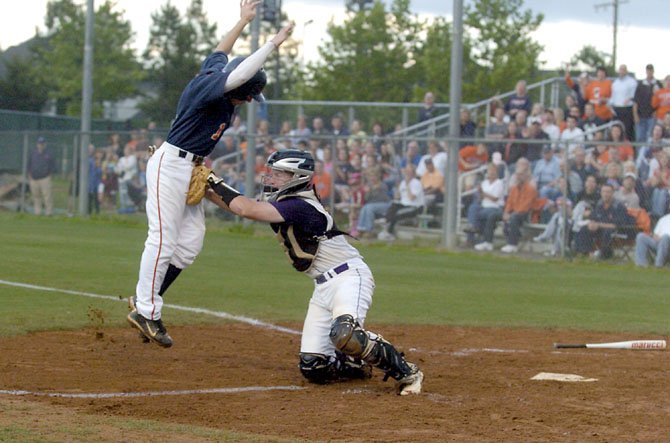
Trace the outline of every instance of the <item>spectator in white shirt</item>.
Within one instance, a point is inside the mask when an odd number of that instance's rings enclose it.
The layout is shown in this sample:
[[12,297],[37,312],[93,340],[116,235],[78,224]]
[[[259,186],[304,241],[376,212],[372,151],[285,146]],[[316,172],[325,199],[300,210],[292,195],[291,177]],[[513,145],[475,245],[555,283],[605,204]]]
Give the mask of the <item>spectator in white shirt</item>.
[[626,64],[621,64],[618,70],[618,77],[612,82],[612,94],[610,98],[609,103],[616,115],[616,119],[620,120],[625,125],[626,138],[629,140],[635,140],[635,129],[633,113],[633,108],[635,92],[637,87],[637,81],[628,73]]
[[432,159],[435,169],[443,175],[446,173],[447,157],[447,153],[442,150],[438,140],[430,140],[428,143],[428,153],[421,158],[416,170],[416,175],[421,178],[426,173],[427,169],[425,163],[428,158]]
[[470,243],[475,243],[475,235],[478,233],[482,234],[483,242],[475,244],[475,249],[483,251],[489,251],[493,250],[493,237],[495,228],[497,223],[502,217],[502,210],[504,203],[504,184],[498,175],[498,168],[494,163],[489,163],[487,167],[487,172],[485,180],[480,184],[479,191],[479,200],[473,203],[468,209],[468,219],[472,229],[468,232],[468,236]]
[[627,172],[624,176],[622,183],[618,190],[615,191],[614,198],[624,204],[627,208],[640,209],[640,200],[635,188],[637,177],[635,173],[631,172]]
[[567,126],[563,131],[560,136],[560,141],[566,141],[571,142],[567,144],[568,154],[571,156],[575,148],[580,145],[585,139],[584,132],[577,125],[577,118],[571,115],[567,115],[566,122]]
[[550,108],[544,111],[544,119],[541,126],[543,131],[549,136],[550,140],[555,141],[559,139],[561,132],[559,127],[555,123],[555,117],[553,112]]
[[413,165],[409,163],[403,170],[403,179],[400,183],[397,189],[397,197],[399,197],[399,201],[395,200],[388,209],[386,215],[387,226],[385,230],[381,231],[377,237],[381,240],[391,241],[395,239],[394,232],[395,226],[399,220],[413,217],[420,213],[423,209],[425,202],[423,187],[420,181],[415,177],[415,169]]
[[655,227],[652,236],[643,232],[638,233],[635,241],[636,247],[635,260],[636,266],[647,267],[649,264],[649,256],[655,252],[654,265],[658,268],[664,267],[667,260],[670,249],[670,213],[659,219]]

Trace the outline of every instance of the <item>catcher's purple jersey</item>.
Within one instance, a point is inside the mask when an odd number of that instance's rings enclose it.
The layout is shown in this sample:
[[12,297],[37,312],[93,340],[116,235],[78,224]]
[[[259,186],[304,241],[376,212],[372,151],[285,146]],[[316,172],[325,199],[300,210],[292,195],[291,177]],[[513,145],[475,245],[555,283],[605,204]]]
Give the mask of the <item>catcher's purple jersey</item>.
[[328,221],[325,215],[318,211],[313,206],[302,199],[298,198],[292,198],[270,203],[278,210],[287,224],[299,225],[302,231],[308,234],[315,235],[321,235],[328,230]]
[[[315,277],[327,270],[350,260],[362,258],[358,250],[348,243],[344,235],[337,235],[331,238],[325,238],[326,232],[335,229],[332,217],[325,209],[317,199],[296,198],[285,199],[270,203],[275,207],[285,220],[283,223],[271,224],[274,231],[282,235],[285,240],[285,246],[290,249],[299,249],[303,252],[298,256],[289,255],[296,269],[310,276]],[[305,259],[305,254],[316,254],[313,258]],[[317,249],[313,251],[315,244],[319,245]],[[286,235],[288,231],[290,227],[290,235]]]
[[178,104],[176,117],[168,134],[167,142],[182,149],[201,156],[206,156],[210,154],[225,129],[229,126],[236,108],[225,95],[224,90],[225,83],[230,73],[222,71],[228,61],[227,55],[222,52],[214,52],[205,59],[197,76],[191,80],[182,93]]

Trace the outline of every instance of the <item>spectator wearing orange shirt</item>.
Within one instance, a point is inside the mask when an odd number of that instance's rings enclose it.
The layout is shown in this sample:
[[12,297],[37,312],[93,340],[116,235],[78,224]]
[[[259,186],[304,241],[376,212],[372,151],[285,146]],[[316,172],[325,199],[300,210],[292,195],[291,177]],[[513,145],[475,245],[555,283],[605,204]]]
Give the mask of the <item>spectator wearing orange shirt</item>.
[[562,108],[558,107],[553,109],[553,111],[555,123],[558,127],[559,129],[559,136],[567,126],[566,118],[565,117],[565,113]]
[[670,112],[670,75],[665,77],[663,84],[664,87],[655,92],[652,98],[652,106],[656,112],[656,117],[659,121],[663,120],[666,113]]
[[596,115],[601,119],[606,122],[612,119],[613,113],[608,103],[612,94],[612,81],[606,78],[607,74],[605,67],[601,66],[597,68],[597,78],[588,83],[585,92],[585,99],[589,102],[594,104]]
[[432,160],[429,158],[425,160],[426,171],[422,176],[420,180],[424,191],[425,200],[427,206],[437,203],[442,202],[445,188],[444,177],[442,173],[436,169]]
[[459,171],[463,172],[478,168],[488,162],[488,151],[485,144],[481,143],[475,146],[471,145],[465,146],[459,150]]
[[[481,143],[475,146],[469,145],[464,147],[459,150],[459,172],[465,172],[470,171],[478,168],[484,165],[488,162],[488,150],[485,144]],[[476,178],[474,175],[469,175],[464,181],[464,190],[470,190],[475,186]]]
[[518,251],[518,244],[521,237],[521,227],[528,218],[528,215],[537,197],[537,189],[530,181],[530,172],[526,170],[519,171],[517,167],[517,180],[515,185],[511,187],[505,206],[502,217],[505,224],[504,232],[508,243],[502,247],[501,252],[508,253],[514,253]]
[[[633,147],[629,144],[624,144],[615,147],[619,153],[619,157],[622,162],[630,160],[635,160],[635,155]],[[622,128],[619,126],[614,126],[609,129],[609,134],[608,139],[613,142],[618,143],[625,143],[629,141],[629,139],[625,137]]]
[[318,159],[315,164],[315,169],[312,180],[313,185],[316,192],[319,197],[324,201],[330,198],[331,193],[332,189],[332,177],[328,173],[324,171],[324,163]]

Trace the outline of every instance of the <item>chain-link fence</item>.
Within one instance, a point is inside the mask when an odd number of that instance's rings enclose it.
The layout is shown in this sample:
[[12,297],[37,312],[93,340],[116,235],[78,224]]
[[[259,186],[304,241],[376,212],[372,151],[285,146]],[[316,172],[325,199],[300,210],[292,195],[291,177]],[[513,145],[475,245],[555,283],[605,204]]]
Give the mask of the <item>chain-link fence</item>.
[[[310,150],[318,160],[313,184],[342,227],[362,238],[388,240],[412,238],[440,238],[446,234],[443,227],[445,198],[457,198],[459,245],[479,251],[500,250],[510,253],[521,252],[571,257],[577,254],[605,257],[630,254],[636,235],[641,232],[649,233],[657,220],[668,213],[668,189],[670,178],[667,143],[661,137],[644,144],[619,141],[621,123],[614,122],[584,132],[574,139],[535,139],[519,137],[455,139],[443,138],[421,138],[397,139],[364,135],[299,137],[288,134],[258,135],[254,194],[260,193],[260,176],[265,172],[264,161],[271,152],[289,147]],[[75,132],[42,132],[0,132],[3,145],[0,203],[6,209],[31,213],[48,211],[44,196],[32,183],[31,164],[40,144],[44,145],[51,162],[51,196],[54,214],[73,214],[77,212],[79,134]],[[149,154],[148,145],[161,143],[163,134],[94,132],[89,153],[90,213],[142,213],[146,189],[143,173]],[[244,134],[225,134],[207,164],[234,187],[244,190],[246,145]],[[459,169],[456,192],[445,189],[448,146],[457,146]],[[134,157],[135,169],[128,174],[121,166],[128,155]],[[411,197],[413,186],[420,186],[421,194],[415,202]],[[208,213],[217,214],[219,210],[211,206]],[[33,202],[42,199],[39,210]]]
[[[560,78],[528,86],[536,106],[521,119],[499,111],[502,96],[463,107],[471,111],[461,123],[461,138],[452,139],[445,135],[448,107],[442,106],[444,114],[425,124],[413,124],[419,105],[312,102],[269,102],[255,131],[249,134],[241,119],[226,131],[206,163],[230,184],[244,192],[247,172],[247,134],[255,145],[254,190],[247,194],[258,195],[266,157],[276,150],[290,147],[310,151],[317,160],[314,184],[323,201],[336,216],[338,226],[363,239],[390,241],[419,238],[437,242],[447,238],[447,216],[455,216],[459,246],[479,251],[525,252],[564,257],[630,255],[637,233],[648,233],[667,212],[670,175],[666,176],[668,150],[663,127],[655,128],[648,143],[626,142],[622,123],[617,121],[602,125],[580,123],[583,128],[576,128],[577,118],[560,119],[559,102],[566,92]],[[80,134],[77,130],[51,130],[43,125],[36,130],[31,123],[17,131],[0,131],[0,205],[9,210],[40,213],[75,214],[78,210]],[[93,131],[87,155],[89,178],[86,188],[90,214],[142,213],[146,191],[145,169],[150,145],[160,145],[166,136],[166,130]],[[40,160],[39,145],[44,145],[48,154],[51,196],[35,182],[34,166]],[[452,190],[447,167],[449,155],[457,157],[458,173]],[[222,211],[210,205],[207,213],[224,217]],[[343,132],[333,131],[334,119],[341,120]],[[444,214],[444,207],[455,207],[455,214]],[[455,206],[444,203],[456,200]]]

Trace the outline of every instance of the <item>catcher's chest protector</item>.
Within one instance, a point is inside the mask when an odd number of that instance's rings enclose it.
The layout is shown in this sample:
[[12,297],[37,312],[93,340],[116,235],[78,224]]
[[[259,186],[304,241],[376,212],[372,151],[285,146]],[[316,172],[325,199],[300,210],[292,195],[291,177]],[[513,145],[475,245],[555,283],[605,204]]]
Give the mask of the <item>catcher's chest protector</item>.
[[272,224],[272,227],[276,234],[276,237],[284,249],[293,266],[297,271],[304,272],[310,268],[316,256],[319,246],[320,241],[342,233],[334,228],[334,222],[331,216],[317,199],[313,191],[304,191],[298,193],[281,196],[278,201],[290,198],[298,198],[308,203],[318,211],[324,215],[328,223],[322,233],[305,232],[300,225],[284,223]]

